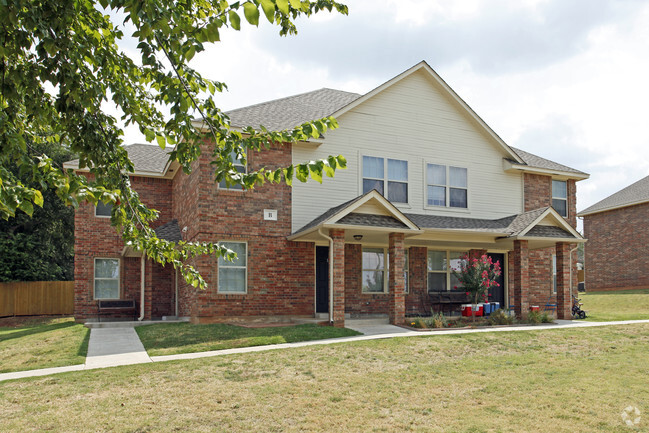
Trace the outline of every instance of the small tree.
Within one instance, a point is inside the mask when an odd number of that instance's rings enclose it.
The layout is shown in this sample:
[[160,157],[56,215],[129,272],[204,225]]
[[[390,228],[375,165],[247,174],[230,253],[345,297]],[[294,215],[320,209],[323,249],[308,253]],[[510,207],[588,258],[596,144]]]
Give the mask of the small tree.
[[[478,258],[472,258],[465,254],[461,258],[460,271],[452,270],[453,274],[460,282],[472,301],[473,306],[476,306],[480,298],[488,300],[488,292],[490,288],[500,286],[496,279],[501,273],[501,267],[499,261],[493,262],[491,258],[485,254]],[[472,308],[472,315],[474,321],[475,319],[475,308]]]

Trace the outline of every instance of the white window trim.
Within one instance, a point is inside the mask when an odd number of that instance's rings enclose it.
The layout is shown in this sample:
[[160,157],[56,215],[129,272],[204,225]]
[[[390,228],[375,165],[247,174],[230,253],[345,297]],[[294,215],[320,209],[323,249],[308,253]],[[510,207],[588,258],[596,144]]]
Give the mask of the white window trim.
[[94,216],[98,218],[106,218],[110,219],[111,217],[111,215],[98,215],[97,212],[97,207],[98,206],[94,205]]
[[[469,189],[470,181],[470,171],[468,168],[453,164],[444,164],[437,162],[424,160],[422,169],[423,171],[423,200],[424,208],[429,209],[433,209],[442,211],[461,212],[470,212],[471,204]],[[446,170],[446,185],[441,185],[433,184],[428,182],[428,164],[444,166]],[[446,191],[446,205],[444,206],[428,204],[428,186],[437,186],[444,187]],[[452,187],[449,185],[450,173],[450,167],[466,169],[467,173],[467,187]],[[457,207],[450,207],[450,188],[463,189],[467,190],[467,208]]]
[[[121,265],[121,259],[114,257],[95,257],[93,261],[93,300],[120,300],[122,295],[121,290],[121,276],[122,272]],[[96,297],[96,280],[114,280],[114,278],[96,278],[96,264],[97,260],[117,260],[118,264],[118,275],[117,279],[118,287],[118,291],[117,298],[100,298]]]
[[556,254],[553,254],[551,259],[552,265],[552,293],[555,294],[557,293],[557,267]]
[[[248,293],[248,254],[249,250],[247,241],[235,240],[220,240],[218,243],[219,245],[223,243],[240,243],[245,244],[246,250],[246,266],[236,266],[231,264],[222,266],[218,264],[218,258],[217,261],[217,293],[221,294],[232,295],[244,295]],[[222,291],[220,284],[220,271],[221,267],[226,268],[232,268],[239,269],[244,268],[245,275],[244,280],[244,291]]]
[[[393,157],[379,156],[371,154],[367,154],[359,153],[359,193],[363,195],[364,185],[363,179],[379,180],[383,182],[383,197],[389,200],[388,195],[388,182],[402,183],[406,183],[407,202],[390,202],[397,206],[402,207],[409,206],[411,197],[410,180],[410,161],[407,159],[400,159],[400,157]],[[383,159],[384,173],[383,179],[371,177],[364,177],[363,172],[363,158],[365,157],[379,158]],[[388,177],[388,160],[392,160],[406,162],[407,168],[407,174],[408,180],[404,182],[396,180],[390,181]]]
[[[453,250],[443,250],[439,249],[429,248],[426,255],[426,272],[427,270],[426,279],[426,293],[431,293],[431,292],[428,286],[428,274],[431,273],[442,274],[446,274],[446,291],[449,292],[454,290],[451,284],[451,278],[452,274],[450,264],[450,253],[458,253],[463,254],[467,251]],[[439,252],[444,252],[446,255],[446,261],[448,268],[445,270],[434,270],[432,271],[428,269],[428,251]],[[437,293],[437,290],[433,291]]]
[[[361,251],[361,292],[364,294],[388,294],[389,276],[389,264],[388,249],[383,247],[377,247],[367,245],[369,246],[362,246]],[[362,255],[364,249],[379,249],[383,250],[383,258],[384,262],[383,275],[383,291],[381,292],[369,291],[365,290],[365,286],[362,280],[362,276],[364,271],[377,271],[377,269],[365,269],[363,266]]]
[[[559,211],[555,209],[562,217],[567,218],[569,214],[568,186],[568,182],[564,180],[554,179],[552,179],[551,182],[551,201],[558,200],[560,200],[565,201],[566,205],[565,206],[566,211],[566,215],[562,215]],[[556,182],[561,182],[565,183],[566,187],[566,196],[565,198],[561,197],[555,197],[554,194],[554,190],[553,183]]]
[[409,248],[404,248],[404,254],[405,258],[404,265],[404,276],[406,277],[404,283],[404,294],[408,294],[409,292],[409,283],[410,279],[409,270],[409,263],[410,257]]

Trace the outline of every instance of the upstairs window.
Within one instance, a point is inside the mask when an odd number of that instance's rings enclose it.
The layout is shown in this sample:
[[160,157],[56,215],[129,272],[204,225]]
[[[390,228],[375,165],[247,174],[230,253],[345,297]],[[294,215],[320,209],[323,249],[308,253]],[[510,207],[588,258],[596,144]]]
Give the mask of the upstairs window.
[[465,168],[441,165],[437,164],[427,164],[427,206],[435,206],[459,208],[468,208],[468,190],[467,169]]
[[99,200],[95,208],[95,216],[98,217],[104,217],[111,218],[112,206],[111,204],[106,204]]
[[552,180],[552,206],[561,216],[566,217],[568,216],[567,195],[567,181]]
[[[230,155],[230,158],[233,163],[234,169],[239,173],[246,174],[246,167],[237,156],[236,152],[232,151]],[[223,189],[238,190],[243,190],[242,186],[238,184],[228,186],[224,178],[219,184],[219,188]]]
[[363,156],[363,165],[362,169],[363,177],[363,194],[375,189],[390,201],[394,203],[408,203],[408,162],[404,160],[389,159],[377,157]]

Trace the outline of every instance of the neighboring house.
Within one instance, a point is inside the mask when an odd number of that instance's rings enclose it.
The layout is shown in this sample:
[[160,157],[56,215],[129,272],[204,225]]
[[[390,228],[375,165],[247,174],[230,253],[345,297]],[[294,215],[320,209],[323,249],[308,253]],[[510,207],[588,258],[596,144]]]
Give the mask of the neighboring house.
[[172,268],[152,263],[124,246],[106,217],[107,210],[84,204],[76,212],[76,318],[83,319],[95,315],[97,298],[139,299],[144,289],[144,317],[187,316],[196,322],[227,321],[253,316],[326,316],[339,327],[349,315],[386,314],[392,323],[402,323],[406,314],[426,314],[452,298],[463,298],[450,269],[458,266],[461,254],[488,254],[503,264],[502,285],[491,292],[491,299],[524,314],[530,306],[557,302],[559,318],[570,318],[570,290],[576,283],[574,246],[584,240],[576,231],[576,182],[589,177],[585,173],[508,146],[424,61],[364,95],[324,89],[230,111],[232,127],[263,125],[270,129],[290,128],[307,120],[334,115],[341,127],[309,142],[273,145],[270,149],[249,154],[247,169],[272,168],[342,153],[349,166],[321,184],[293,182],[293,187],[268,184],[247,192],[214,183],[207,150],[195,164],[187,176],[157,146],[133,145],[126,147],[136,167],[131,182],[146,204],[161,211],[157,235],[174,240],[221,242],[239,254],[235,263],[205,256],[192,261],[210,285],[205,292],[185,284]]
[[584,218],[584,234],[588,241],[585,247],[585,291],[644,289],[649,289],[649,258],[642,253],[645,246],[649,244],[649,232],[646,227],[649,216],[649,175],[580,212],[579,216]]

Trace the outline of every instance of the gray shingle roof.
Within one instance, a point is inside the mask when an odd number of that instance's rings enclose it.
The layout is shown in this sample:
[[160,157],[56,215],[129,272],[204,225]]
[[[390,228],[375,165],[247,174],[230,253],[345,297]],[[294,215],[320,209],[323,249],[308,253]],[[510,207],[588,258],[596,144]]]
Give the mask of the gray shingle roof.
[[[129,158],[133,161],[135,172],[141,172],[156,173],[163,174],[169,159],[168,153],[172,151],[174,147],[168,147],[162,150],[158,145],[144,144],[130,144],[123,147],[128,153]],[[65,163],[66,167],[77,168],[80,160],[76,159]]]
[[618,208],[649,201],[649,176],[647,176],[600,201],[580,212],[579,215],[583,215],[596,213],[611,209]]
[[402,222],[391,216],[383,215],[375,215],[359,213],[350,213],[339,220],[336,224],[344,224],[364,226],[398,228],[408,228],[408,226]]
[[510,147],[525,163],[527,165],[531,167],[540,168],[550,170],[562,171],[567,172],[578,174],[587,175],[586,173],[564,165],[555,162],[538,156],[514,147],[510,146]]
[[526,235],[532,237],[539,237],[562,238],[575,238],[572,234],[566,231],[559,227],[553,226],[547,226],[537,225],[529,230]]
[[237,127],[244,127],[251,126],[256,129],[261,125],[270,130],[280,130],[292,128],[305,122],[329,116],[360,97],[362,95],[333,89],[324,88],[317,90],[266,102],[225,112],[230,117],[231,125]]
[[178,242],[182,240],[182,234],[177,220],[173,219],[167,223],[155,229],[154,230],[158,238],[173,242]]

